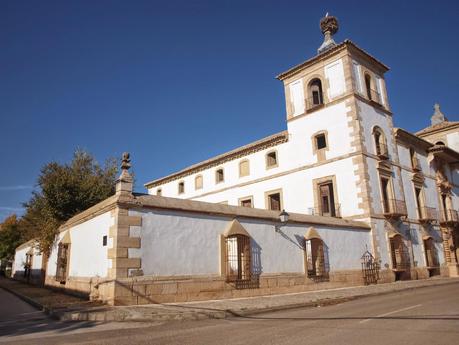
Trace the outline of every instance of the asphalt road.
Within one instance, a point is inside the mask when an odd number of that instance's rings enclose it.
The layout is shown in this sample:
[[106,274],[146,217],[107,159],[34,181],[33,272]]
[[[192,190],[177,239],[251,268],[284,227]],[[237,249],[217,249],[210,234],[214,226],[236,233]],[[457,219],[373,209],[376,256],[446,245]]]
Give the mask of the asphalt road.
[[[102,324],[83,322],[64,323],[50,320],[32,311],[0,290],[0,336],[0,343],[17,344],[232,344],[363,344],[411,344],[422,345],[459,344],[459,283],[440,286],[422,288],[386,295],[363,298],[341,304],[318,308],[305,308],[261,314],[250,317],[241,317],[223,320],[211,320],[159,323],[118,323]],[[10,312],[2,310],[5,304]]]

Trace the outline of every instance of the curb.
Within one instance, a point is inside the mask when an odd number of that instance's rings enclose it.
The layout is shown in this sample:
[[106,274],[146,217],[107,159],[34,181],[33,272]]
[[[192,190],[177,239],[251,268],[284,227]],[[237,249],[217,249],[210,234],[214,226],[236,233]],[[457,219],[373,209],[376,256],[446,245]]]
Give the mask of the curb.
[[54,319],[62,321],[75,321],[122,322],[137,322],[170,321],[199,320],[206,319],[224,319],[234,317],[249,317],[253,315],[270,312],[293,309],[332,305],[362,298],[385,295],[405,291],[435,286],[439,286],[457,284],[459,280],[456,279],[452,281],[441,281],[436,284],[435,283],[426,285],[406,287],[385,291],[378,291],[367,293],[360,292],[355,295],[319,298],[313,301],[280,305],[276,306],[247,309],[217,309],[213,311],[191,310],[187,312],[177,312],[165,309],[163,313],[151,314],[147,317],[134,310],[115,308],[108,310],[78,310],[77,308],[73,310],[64,308],[56,309],[49,308],[33,299],[7,287],[1,286],[0,287],[40,310]]

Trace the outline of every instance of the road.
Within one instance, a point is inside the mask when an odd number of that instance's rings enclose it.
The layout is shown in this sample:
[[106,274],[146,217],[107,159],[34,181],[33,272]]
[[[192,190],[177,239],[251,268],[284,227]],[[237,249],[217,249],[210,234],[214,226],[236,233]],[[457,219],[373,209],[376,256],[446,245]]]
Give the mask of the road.
[[[104,324],[84,322],[65,323],[51,320],[23,305],[23,303],[7,301],[13,298],[0,290],[0,305],[2,309],[0,323],[0,343],[17,344],[232,344],[354,344],[359,345],[378,344],[430,345],[459,343],[459,283],[422,288],[392,294],[363,298],[336,305],[314,308],[305,308],[260,314],[250,317],[239,317],[223,320],[211,320],[159,323],[116,323]],[[6,305],[11,311],[12,322],[4,319],[7,314],[2,308]]]

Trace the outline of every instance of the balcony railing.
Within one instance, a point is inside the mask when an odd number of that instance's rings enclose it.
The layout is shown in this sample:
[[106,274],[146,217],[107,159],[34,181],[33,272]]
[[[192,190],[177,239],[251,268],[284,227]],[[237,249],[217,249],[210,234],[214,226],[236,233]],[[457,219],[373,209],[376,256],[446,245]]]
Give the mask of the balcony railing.
[[458,223],[459,223],[459,215],[458,211],[450,209],[446,209],[441,212],[441,216],[440,223],[444,225],[454,225]]
[[320,208],[309,208],[309,213],[310,215],[314,215],[330,217],[341,218],[340,206],[339,202],[338,204],[334,204],[331,208],[332,209]]
[[319,97],[313,97],[307,98],[305,99],[306,111],[309,112],[316,110],[324,106],[323,97],[321,96]]
[[376,154],[378,157],[379,158],[385,160],[389,158],[388,149],[387,145],[384,143],[376,143]]
[[379,105],[383,104],[382,103],[381,98],[381,96],[378,91],[372,89],[368,89],[370,90],[367,90],[367,96],[369,99],[371,101]]
[[406,217],[407,215],[407,211],[405,201],[401,200],[393,199],[385,199],[387,200],[382,200],[383,212],[384,216],[389,218],[393,218]]
[[425,223],[434,221],[438,219],[438,213],[436,209],[436,208],[431,207],[427,207],[423,206],[425,207],[420,207],[418,208],[419,218],[420,222],[425,222]]

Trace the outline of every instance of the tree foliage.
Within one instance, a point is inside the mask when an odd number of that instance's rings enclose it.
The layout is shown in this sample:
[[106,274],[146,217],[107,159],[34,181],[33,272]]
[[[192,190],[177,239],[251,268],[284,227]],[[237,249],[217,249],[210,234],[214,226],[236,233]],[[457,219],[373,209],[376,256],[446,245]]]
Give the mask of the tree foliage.
[[73,160],[68,164],[63,165],[56,162],[50,162],[43,167],[38,178],[39,191],[34,192],[30,200],[24,204],[26,211],[23,217],[23,232],[38,240],[42,252],[48,253],[54,241],[59,226],[74,215],[92,206],[114,194],[117,168],[115,159],[109,159],[103,167],[96,162],[93,156],[84,151],[78,150],[74,154]]
[[0,259],[4,259],[9,260],[13,259],[16,247],[21,244],[24,240],[20,230],[20,222],[15,214],[6,218],[0,225]]

